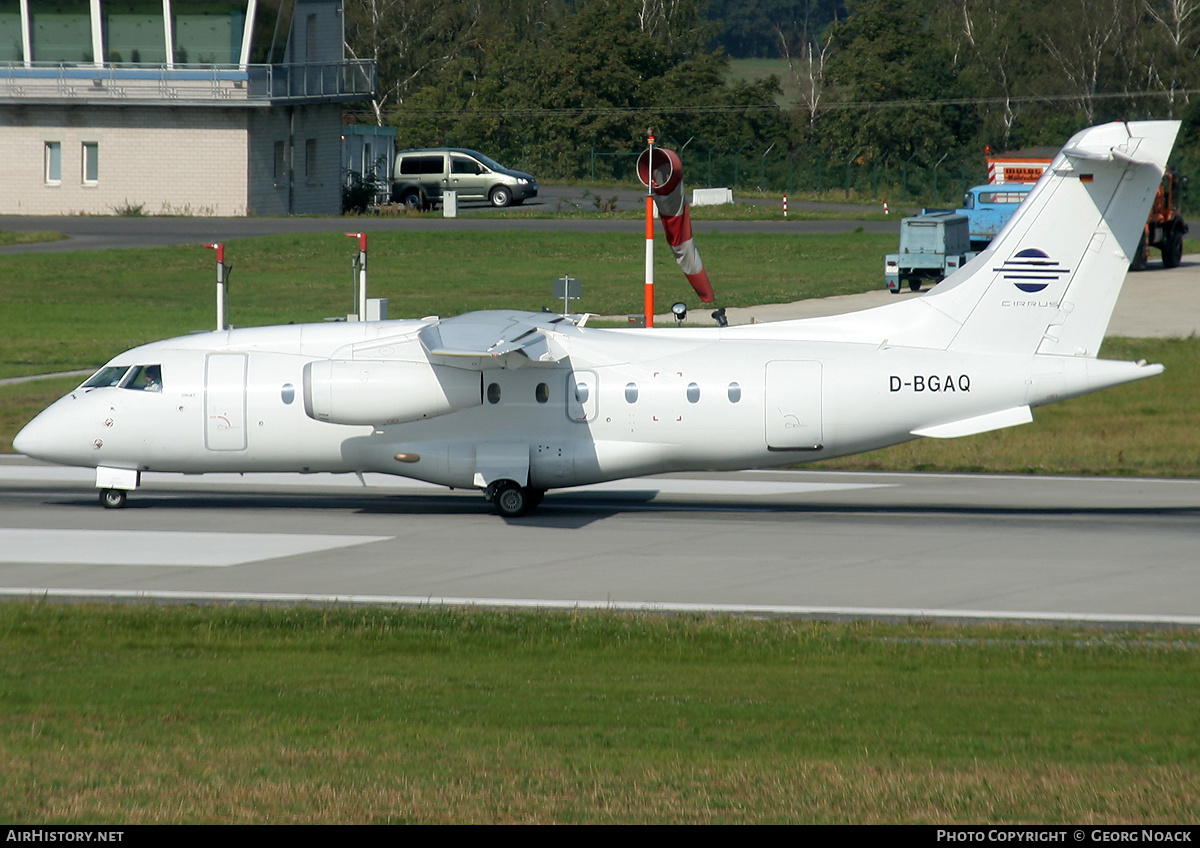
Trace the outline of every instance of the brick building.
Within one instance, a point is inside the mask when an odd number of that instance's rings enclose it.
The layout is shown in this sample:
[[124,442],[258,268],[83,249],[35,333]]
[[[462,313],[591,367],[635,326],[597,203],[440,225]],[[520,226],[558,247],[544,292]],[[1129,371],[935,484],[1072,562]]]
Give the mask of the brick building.
[[342,104],[369,99],[375,88],[375,63],[345,59],[341,0],[0,0],[0,214],[110,214],[139,207],[147,214],[219,216],[338,213],[342,186]]

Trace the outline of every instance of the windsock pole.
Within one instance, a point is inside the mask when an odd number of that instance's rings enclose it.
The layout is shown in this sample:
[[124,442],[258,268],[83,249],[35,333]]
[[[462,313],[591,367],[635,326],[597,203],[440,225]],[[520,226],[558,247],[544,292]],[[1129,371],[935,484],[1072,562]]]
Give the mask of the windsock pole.
[[[654,328],[654,279],[653,256],[654,239],[653,216],[654,203],[653,194],[653,180],[652,175],[647,182],[646,211],[646,241],[644,302],[645,324],[646,328]],[[654,135],[648,133],[649,162],[653,162]]]

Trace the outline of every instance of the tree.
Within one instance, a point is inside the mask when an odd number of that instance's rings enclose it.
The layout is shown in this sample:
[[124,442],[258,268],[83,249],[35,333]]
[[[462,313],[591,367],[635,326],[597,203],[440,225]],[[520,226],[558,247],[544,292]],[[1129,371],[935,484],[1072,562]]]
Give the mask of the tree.
[[348,54],[357,59],[367,58],[376,60],[379,78],[378,92],[371,104],[374,122],[382,126],[386,110],[404,102],[413,87],[451,61],[479,32],[485,5],[481,0],[449,2],[434,0],[347,0],[345,7],[345,29]]
[[758,140],[765,133],[782,134],[774,99],[778,80],[726,85],[727,59],[708,48],[714,29],[696,0],[668,3],[645,0],[586,0],[570,4],[545,2],[534,21],[515,27],[498,25],[432,74],[395,114],[403,139],[420,144],[454,143],[485,148],[491,155],[520,157],[540,173],[571,177],[587,175],[596,161],[602,174],[614,174],[617,162],[625,161],[624,173],[631,173],[632,159],[592,158],[592,151],[637,151],[648,127],[678,139],[698,137]]
[[[918,156],[934,160],[971,137],[970,108],[955,102],[966,95],[959,83],[962,60],[934,13],[935,6],[924,0],[862,0],[849,4],[850,16],[832,26],[833,42],[837,50],[827,63],[829,80],[839,88],[839,105],[824,121],[825,136],[832,145],[847,152],[858,149],[875,156],[887,153],[903,158]],[[951,105],[940,105],[937,101],[951,101]]]

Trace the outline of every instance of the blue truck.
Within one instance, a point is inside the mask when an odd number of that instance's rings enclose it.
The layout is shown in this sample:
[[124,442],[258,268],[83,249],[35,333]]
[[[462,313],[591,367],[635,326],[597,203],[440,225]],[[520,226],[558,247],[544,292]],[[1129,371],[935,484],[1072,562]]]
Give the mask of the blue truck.
[[[963,207],[957,210],[925,210],[921,215],[902,219],[899,252],[885,257],[885,285],[892,293],[899,293],[906,284],[911,291],[919,291],[924,281],[938,282],[985,248],[1003,227],[1034,187],[1034,183],[1007,182],[976,186],[964,194]],[[1163,268],[1173,268],[1180,264],[1183,250],[1183,237],[1190,231],[1180,212],[1181,199],[1186,196],[1187,179],[1169,169],[1164,175],[1140,242],[1131,260],[1130,270],[1139,271],[1147,267],[1149,247],[1161,250]]]
[[902,219],[899,252],[885,256],[885,284],[891,293],[900,293],[906,285],[912,291],[919,291],[924,282],[936,283],[964,264],[987,246],[1016,210],[1033,186],[1027,183],[977,185],[965,194],[963,208],[956,210],[925,210],[919,215]]
[[984,184],[970,189],[964,196],[963,208],[956,211],[967,217],[971,250],[982,251],[998,233],[1033,187],[1030,183]]

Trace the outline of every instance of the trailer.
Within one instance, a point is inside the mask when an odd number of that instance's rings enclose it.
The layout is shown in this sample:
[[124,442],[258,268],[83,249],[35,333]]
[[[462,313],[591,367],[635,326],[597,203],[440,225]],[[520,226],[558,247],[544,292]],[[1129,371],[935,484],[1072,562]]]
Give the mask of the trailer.
[[970,249],[970,243],[967,216],[951,211],[933,211],[901,220],[900,253],[885,256],[885,282],[889,291],[897,295],[905,284],[913,292],[919,291],[924,281],[938,282],[959,268],[975,255]]

